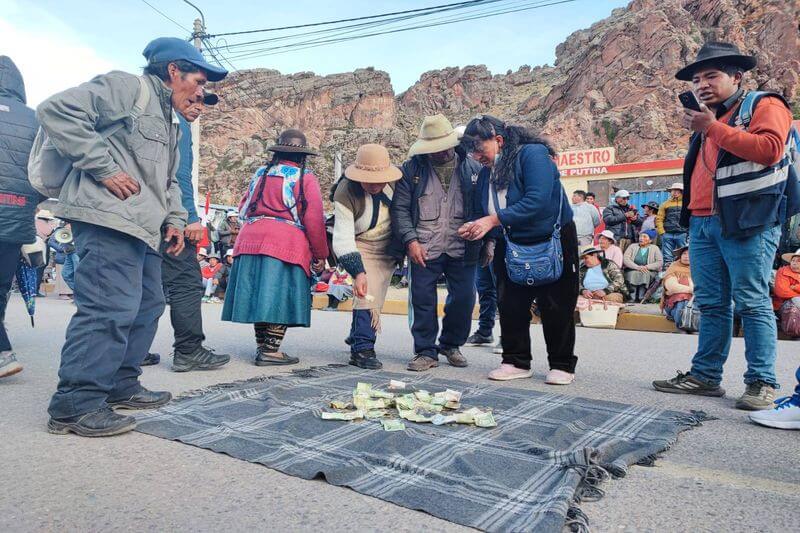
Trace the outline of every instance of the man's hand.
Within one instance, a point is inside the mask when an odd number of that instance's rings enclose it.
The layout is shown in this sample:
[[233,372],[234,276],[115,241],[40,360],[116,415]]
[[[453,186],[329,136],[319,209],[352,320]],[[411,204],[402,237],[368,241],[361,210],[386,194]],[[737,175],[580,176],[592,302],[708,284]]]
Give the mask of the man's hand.
[[185,249],[185,242],[183,232],[174,226],[166,226],[164,241],[172,244],[165,250],[169,255],[177,256]]
[[481,239],[496,226],[500,225],[499,218],[495,215],[489,215],[473,221],[467,222],[458,229],[458,233],[461,238],[472,241]]
[[693,131],[701,133],[705,133],[708,129],[716,120],[716,116],[706,105],[701,103],[700,106],[701,111],[699,112],[688,109],[683,109],[684,113],[682,122],[684,127]]
[[415,264],[424,268],[426,267],[427,254],[422,246],[418,241],[415,240],[408,243],[407,248],[407,254],[410,260]]
[[362,272],[355,277],[353,287],[355,295],[360,298],[365,298],[368,292],[367,279],[366,273]]
[[495,246],[495,240],[489,240],[484,243],[481,249],[480,254],[480,263],[482,267],[486,267],[491,264],[494,258]]
[[132,196],[140,192],[140,186],[138,182],[126,173],[122,171],[114,175],[100,181],[108,190],[118,198],[123,201]]
[[191,243],[196,244],[202,239],[203,231],[203,227],[199,221],[187,225],[184,231],[185,236]]
[[324,270],[325,266],[325,260],[323,259],[317,259],[312,262],[312,271],[317,274],[319,274]]

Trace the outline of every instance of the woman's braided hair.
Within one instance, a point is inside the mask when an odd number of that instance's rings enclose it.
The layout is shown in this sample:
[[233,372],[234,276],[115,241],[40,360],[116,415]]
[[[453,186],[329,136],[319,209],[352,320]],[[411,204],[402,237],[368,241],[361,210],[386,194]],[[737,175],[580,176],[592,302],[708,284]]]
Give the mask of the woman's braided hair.
[[527,144],[541,144],[545,146],[552,158],[557,154],[548,141],[522,126],[510,125],[493,116],[483,114],[471,119],[467,125],[461,142],[463,147],[468,153],[475,149],[481,142],[492,139],[497,135],[502,136],[504,141],[502,149],[502,155],[494,171],[494,182],[499,190],[505,189],[514,178],[516,155],[521,146]]

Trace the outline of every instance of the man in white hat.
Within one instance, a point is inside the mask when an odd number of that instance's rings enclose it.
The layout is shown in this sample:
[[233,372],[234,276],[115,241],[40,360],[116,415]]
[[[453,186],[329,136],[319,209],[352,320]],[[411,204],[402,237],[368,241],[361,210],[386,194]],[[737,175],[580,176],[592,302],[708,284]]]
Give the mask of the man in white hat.
[[220,223],[218,228],[219,240],[220,254],[224,256],[228,249],[232,249],[234,246],[236,238],[239,232],[239,213],[235,210],[229,210],[226,214],[226,218]]
[[634,206],[629,204],[630,193],[627,190],[621,189],[615,193],[614,202],[603,210],[603,220],[606,226],[606,230],[610,231],[614,234],[615,239],[619,246],[624,252],[630,244],[638,239],[638,230],[641,226],[643,222]]
[[683,198],[683,183],[677,182],[672,184],[668,190],[672,196],[669,199],[660,205],[656,218],[656,228],[661,238],[661,243],[665,270],[675,260],[673,251],[686,245],[688,234],[688,228],[681,225],[681,214]]
[[[424,117],[419,137],[409,150],[409,159],[402,167],[403,177],[398,183],[391,209],[393,232],[402,244],[409,259],[410,325],[414,341],[414,356],[408,366],[408,370],[423,371],[438,366],[438,354],[444,355],[450,364],[457,367],[468,366],[459,348],[467,341],[475,297],[476,266],[481,256],[490,256],[494,242],[482,248],[482,241],[467,241],[458,236],[458,228],[465,222],[480,217],[473,199],[481,166],[456,148],[460,144],[458,134],[445,116],[439,114]],[[437,339],[439,333],[437,283],[443,274],[446,278],[448,291],[441,334]]]

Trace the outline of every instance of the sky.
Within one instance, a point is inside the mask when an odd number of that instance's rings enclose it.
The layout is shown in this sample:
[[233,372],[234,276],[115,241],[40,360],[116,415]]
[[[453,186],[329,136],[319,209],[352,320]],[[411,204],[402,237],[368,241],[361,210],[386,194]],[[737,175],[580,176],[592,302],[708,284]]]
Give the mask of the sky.
[[[448,25],[373,37],[266,56],[233,59],[237,51],[224,45],[285,35],[289,32],[276,32],[220,38],[214,42],[237,68],[272,68],[286,74],[304,71],[325,75],[371,66],[389,72],[396,94],[408,89],[426,71],[448,67],[484,64],[495,74],[526,65],[554,64],[556,46],[570,34],[610,15],[613,9],[627,5],[628,0],[578,0],[516,13],[487,16],[504,4],[514,7],[532,4],[535,0],[504,0],[479,11],[480,18]],[[160,14],[141,0],[0,0],[0,55],[8,55],[14,60],[25,78],[29,104],[34,106],[49,95],[110,70],[140,71],[145,62],[140,52],[151,39],[162,36],[188,37],[197,12],[182,0],[146,0],[165,15]],[[229,0],[225,1],[191,0],[204,12],[207,32],[211,34],[297,25],[447,4],[457,0]],[[290,30],[296,33],[312,31],[317,28]]]

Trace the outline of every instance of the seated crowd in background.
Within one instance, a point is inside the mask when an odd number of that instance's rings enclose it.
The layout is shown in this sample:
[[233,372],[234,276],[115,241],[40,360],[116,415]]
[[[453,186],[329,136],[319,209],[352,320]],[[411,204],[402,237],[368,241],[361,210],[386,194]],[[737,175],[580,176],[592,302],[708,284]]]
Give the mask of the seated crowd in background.
[[600,299],[612,302],[622,303],[627,295],[627,290],[622,272],[617,264],[605,258],[602,249],[591,247],[584,250],[581,254],[582,263],[579,273],[580,295],[587,299]]
[[630,289],[631,299],[635,302],[643,302],[648,288],[653,281],[658,278],[663,264],[663,259],[661,250],[651,242],[650,236],[643,231],[639,236],[638,243],[631,244],[625,252],[623,261],[624,275]]

